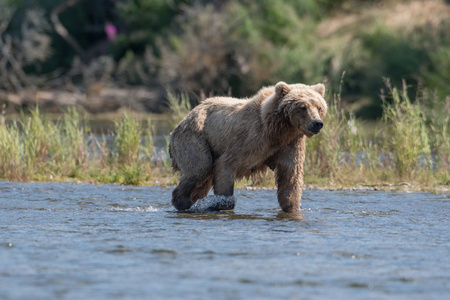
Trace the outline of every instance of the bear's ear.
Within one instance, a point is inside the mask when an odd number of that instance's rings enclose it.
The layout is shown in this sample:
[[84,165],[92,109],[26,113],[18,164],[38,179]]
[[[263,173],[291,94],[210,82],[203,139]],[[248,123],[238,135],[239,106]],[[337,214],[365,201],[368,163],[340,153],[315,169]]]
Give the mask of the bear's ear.
[[280,81],[275,86],[275,92],[278,96],[283,97],[290,91],[290,87],[284,82]]
[[317,92],[322,95],[323,98],[325,95],[325,85],[321,83],[319,84],[318,84],[310,86],[310,88],[314,89]]

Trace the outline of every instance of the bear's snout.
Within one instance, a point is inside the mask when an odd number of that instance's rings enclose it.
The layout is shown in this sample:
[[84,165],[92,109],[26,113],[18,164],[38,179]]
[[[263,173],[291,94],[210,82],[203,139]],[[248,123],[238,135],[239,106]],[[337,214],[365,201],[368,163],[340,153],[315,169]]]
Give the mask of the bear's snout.
[[323,121],[321,120],[317,120],[312,122],[311,123],[309,127],[308,125],[308,131],[309,131],[315,134],[318,134],[323,127]]

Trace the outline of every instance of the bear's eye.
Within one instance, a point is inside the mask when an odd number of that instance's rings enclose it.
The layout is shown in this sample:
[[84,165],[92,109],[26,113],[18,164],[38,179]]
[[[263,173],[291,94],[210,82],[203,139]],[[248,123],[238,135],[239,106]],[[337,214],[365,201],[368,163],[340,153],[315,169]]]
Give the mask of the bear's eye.
[[320,106],[318,109],[319,113],[322,109]]
[[301,106],[300,109],[304,111],[307,109],[306,106]]

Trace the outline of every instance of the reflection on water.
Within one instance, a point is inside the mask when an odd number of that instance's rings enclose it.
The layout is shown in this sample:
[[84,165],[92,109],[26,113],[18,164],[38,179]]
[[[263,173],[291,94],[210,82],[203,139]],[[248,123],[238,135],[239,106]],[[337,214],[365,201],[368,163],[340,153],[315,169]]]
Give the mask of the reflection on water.
[[275,190],[236,191],[236,207],[234,211],[179,213],[170,205],[171,189],[109,185],[78,185],[71,183],[14,183],[0,182],[0,299],[175,299],[344,299],[440,299],[450,292],[450,251],[449,218],[450,208],[448,195],[421,193],[322,191],[305,191],[301,211],[296,214],[283,213],[278,207]]

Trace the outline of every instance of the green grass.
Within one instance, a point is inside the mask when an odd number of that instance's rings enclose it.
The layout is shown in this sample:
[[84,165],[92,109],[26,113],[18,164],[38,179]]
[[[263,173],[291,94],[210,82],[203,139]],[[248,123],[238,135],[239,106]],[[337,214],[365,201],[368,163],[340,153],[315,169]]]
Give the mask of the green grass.
[[[417,189],[435,189],[450,184],[449,161],[450,146],[449,121],[449,99],[444,101],[433,94],[420,93],[413,102],[408,96],[406,85],[400,90],[387,83],[388,91],[383,97],[383,119],[369,130],[366,125],[342,109],[339,94],[328,97],[329,108],[323,131],[307,141],[305,165],[305,186],[317,186],[338,188],[364,186],[407,187]],[[29,115],[22,114],[17,120],[5,122],[5,116],[0,116],[0,178],[13,181],[48,180],[82,180],[101,183],[117,183],[133,185],[175,185],[178,178],[172,173],[170,161],[166,158],[156,160],[151,120],[142,120],[131,115],[125,115],[114,120],[114,129],[99,138],[91,133],[86,117],[75,110],[70,110],[57,121],[50,120],[36,108]],[[189,112],[189,98],[171,95],[171,122],[174,126]],[[259,175],[240,182],[238,186],[248,185],[274,187],[274,173],[269,171],[264,175]]]
[[174,178],[170,171],[170,164],[166,161],[153,161],[155,150],[152,137],[151,124],[150,120],[143,122],[131,116],[126,115],[114,121],[114,131],[103,135],[100,139],[92,134],[85,117],[81,116],[76,110],[70,110],[57,121],[50,120],[36,108],[28,115],[22,115],[18,120],[7,122],[3,119],[0,125],[0,178],[17,181],[44,180],[86,180],[95,182],[133,184],[131,185],[150,184],[156,181],[160,184],[174,184]]

